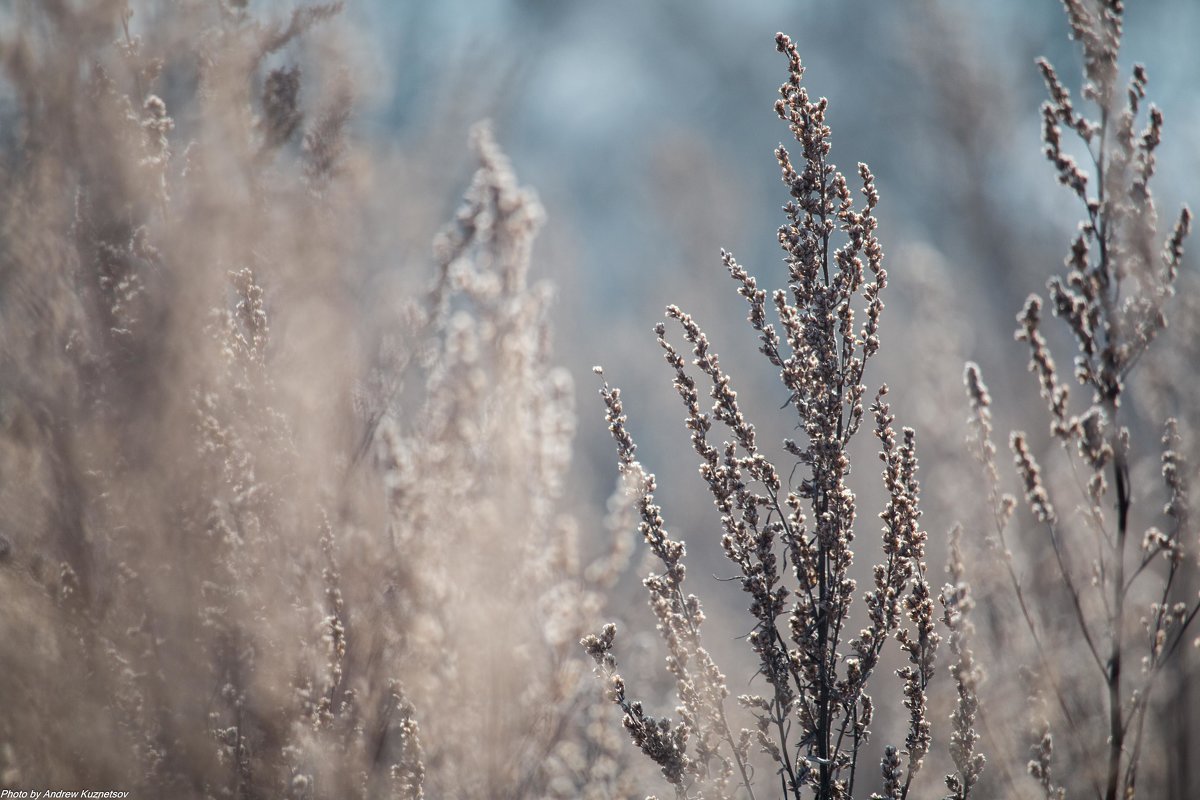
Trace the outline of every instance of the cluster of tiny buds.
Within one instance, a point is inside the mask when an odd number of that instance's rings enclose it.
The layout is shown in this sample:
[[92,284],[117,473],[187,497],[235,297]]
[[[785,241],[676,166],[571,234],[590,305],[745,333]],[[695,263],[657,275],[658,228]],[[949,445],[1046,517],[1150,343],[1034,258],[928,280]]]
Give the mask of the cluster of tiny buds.
[[1030,450],[1025,434],[1019,431],[1012,434],[1010,442],[1018,472],[1021,476],[1024,483],[1026,500],[1035,516],[1039,521],[1053,524],[1057,518],[1047,490],[1042,480],[1040,468]]

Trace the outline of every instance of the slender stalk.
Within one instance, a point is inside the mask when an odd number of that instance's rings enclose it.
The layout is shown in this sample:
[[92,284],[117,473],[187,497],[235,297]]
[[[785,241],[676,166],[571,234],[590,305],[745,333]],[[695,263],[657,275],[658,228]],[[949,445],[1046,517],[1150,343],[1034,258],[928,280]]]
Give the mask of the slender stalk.
[[1117,509],[1118,519],[1113,588],[1113,616],[1110,624],[1111,644],[1108,666],[1109,750],[1105,800],[1117,800],[1120,786],[1120,771],[1125,732],[1121,694],[1124,605],[1126,596],[1124,584],[1124,557],[1128,526],[1128,517],[1131,501],[1128,480],[1128,470],[1124,455],[1119,452],[1113,466],[1117,491]]

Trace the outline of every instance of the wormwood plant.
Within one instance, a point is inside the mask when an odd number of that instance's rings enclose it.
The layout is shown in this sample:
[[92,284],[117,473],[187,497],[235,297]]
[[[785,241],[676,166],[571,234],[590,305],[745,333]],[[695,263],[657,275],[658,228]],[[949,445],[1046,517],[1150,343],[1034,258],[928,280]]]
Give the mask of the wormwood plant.
[[[543,215],[534,192],[521,187],[485,125],[472,135],[480,165],[452,224],[445,227],[434,244],[438,278],[427,300],[409,305],[410,335],[429,348],[411,370],[394,362],[379,370],[370,434],[387,493],[389,545],[385,557],[389,594],[380,610],[400,630],[381,636],[382,661],[402,664],[409,695],[420,714],[426,756],[421,766],[424,790],[432,797],[515,797],[592,798],[627,797],[632,793],[618,737],[606,725],[608,708],[588,690],[586,657],[575,645],[623,567],[627,548],[619,541],[600,559],[589,562],[580,558],[576,525],[561,503],[575,423],[570,375],[552,365],[547,312],[552,295],[548,285],[529,282],[530,252]],[[400,403],[401,381],[414,373],[424,373],[420,404]],[[468,708],[447,707],[449,698],[463,698]]]
[[[1046,539],[1074,630],[1059,628],[1056,648],[1079,645],[1085,667],[1068,686],[1063,674],[1067,665],[1047,654],[1048,596],[1035,598],[1015,567],[1008,543],[1017,501],[999,492],[990,411],[991,399],[977,364],[967,364],[966,383],[973,414],[972,446],[985,468],[994,523],[991,541],[1003,564],[1037,656],[1036,664],[1057,719],[1070,732],[1075,752],[1072,761],[1090,791],[1109,800],[1135,796],[1155,689],[1169,660],[1178,653],[1200,608],[1200,601],[1180,592],[1186,552],[1195,545],[1188,496],[1188,468],[1176,419],[1158,421],[1163,501],[1160,514],[1147,506],[1154,487],[1136,485],[1133,464],[1139,456],[1139,424],[1128,408],[1135,368],[1163,331],[1193,216],[1184,206],[1161,246],[1156,208],[1150,188],[1163,126],[1163,112],[1150,104],[1144,128],[1138,129],[1148,77],[1144,66],[1136,64],[1122,96],[1118,63],[1123,27],[1123,4],[1118,0],[1094,4],[1068,0],[1065,5],[1073,37],[1082,44],[1084,63],[1083,99],[1094,108],[1094,118],[1080,112],[1049,61],[1038,62],[1051,98],[1042,108],[1045,151],[1061,182],[1085,208],[1066,263],[1066,274],[1052,277],[1047,285],[1052,313],[1063,321],[1075,341],[1074,377],[1090,394],[1081,413],[1072,414],[1068,384],[1061,378],[1042,328],[1044,299],[1031,294],[1019,316],[1016,337],[1030,346],[1029,370],[1036,374],[1050,413],[1049,435],[1061,449],[1078,494],[1069,513],[1039,465],[1029,435],[1013,431],[1009,443],[1034,523]],[[1065,794],[1051,770],[1051,724],[1044,720],[1030,769],[1049,799]],[[1064,126],[1077,136],[1092,172],[1077,164],[1063,139]]]
[[[863,204],[857,208],[847,181],[831,162],[825,98],[813,102],[801,82],[804,71],[792,40],[779,33],[776,46],[788,59],[789,76],[774,107],[800,147],[799,163],[782,145],[775,152],[790,196],[778,237],[787,267],[788,286],[769,294],[726,252],[722,260],[749,307],[748,320],[758,335],[761,352],[777,370],[803,438],[782,442],[797,468],[781,467],[759,447],[754,426],[744,418],[731,380],[695,319],[671,305],[665,317],[682,331],[713,405],[706,411],[685,356],[670,342],[664,322],[654,328],[687,413],[687,428],[721,519],[723,551],[739,570],[755,626],[747,638],[766,686],[762,693],[741,695],[736,702],[754,716],[755,727],[738,729],[729,721],[727,681],[702,642],[702,603],[685,589],[684,543],[669,534],[654,496],[656,481],[638,462],[618,389],[605,384],[601,390],[622,473],[636,498],[641,531],[663,570],[645,578],[678,698],[677,719],[654,717],[629,696],[614,652],[616,628],[611,624],[582,642],[606,678],[609,696],[624,712],[624,727],[681,797],[785,797],[848,798],[854,795],[875,706],[867,690],[888,640],[895,640],[909,661],[899,672],[909,723],[904,744],[886,747],[882,763],[883,798],[907,797],[931,743],[926,694],[939,642],[921,524],[914,431],[896,432],[883,385],[870,405],[889,500],[881,513],[883,560],[874,566],[871,586],[863,596],[867,626],[855,633],[849,626],[857,585],[851,574],[857,513],[855,496],[848,486],[850,442],[863,425],[866,365],[880,350],[879,327],[887,278],[874,215],[879,198],[868,166],[858,165]],[[957,757],[960,773],[948,779],[953,796],[965,797],[983,764],[973,750],[971,671],[964,616],[969,604],[961,582],[942,598],[956,634],[951,644],[968,666],[954,671],[964,689]],[[756,777],[752,763],[761,754],[768,758],[776,775]],[[780,323],[768,321],[768,302]]]

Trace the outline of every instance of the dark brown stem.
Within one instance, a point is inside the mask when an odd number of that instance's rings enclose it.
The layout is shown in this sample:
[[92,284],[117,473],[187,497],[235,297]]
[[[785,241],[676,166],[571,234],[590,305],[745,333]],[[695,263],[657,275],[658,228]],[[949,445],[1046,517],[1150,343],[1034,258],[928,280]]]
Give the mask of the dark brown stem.
[[1123,609],[1125,596],[1124,585],[1124,552],[1128,526],[1128,514],[1131,502],[1128,480],[1128,469],[1124,454],[1120,452],[1114,462],[1114,469],[1117,492],[1117,507],[1118,519],[1113,596],[1112,640],[1108,667],[1109,719],[1110,734],[1108,767],[1105,800],[1117,800],[1120,783],[1120,765],[1125,733],[1122,710],[1121,691]]

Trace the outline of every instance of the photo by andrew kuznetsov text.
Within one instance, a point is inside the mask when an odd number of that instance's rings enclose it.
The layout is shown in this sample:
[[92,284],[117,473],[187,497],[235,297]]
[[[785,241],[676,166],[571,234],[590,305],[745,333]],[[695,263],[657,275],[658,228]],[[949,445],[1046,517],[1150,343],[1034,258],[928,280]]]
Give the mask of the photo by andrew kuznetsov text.
[[0,800],[8,798],[27,800],[49,800],[53,798],[87,798],[91,799],[104,798],[130,798],[130,791],[108,790],[62,790],[58,789],[38,790],[26,790],[4,789],[0,791]]

